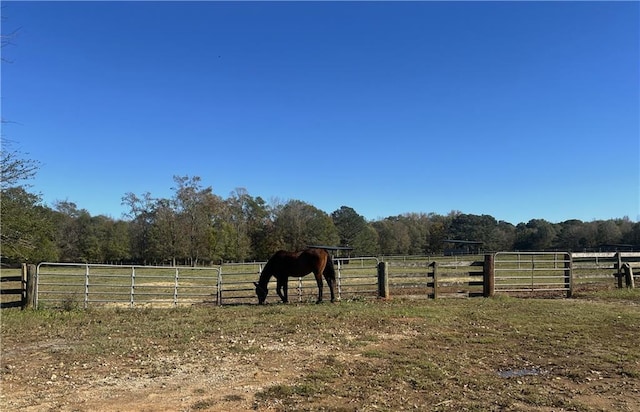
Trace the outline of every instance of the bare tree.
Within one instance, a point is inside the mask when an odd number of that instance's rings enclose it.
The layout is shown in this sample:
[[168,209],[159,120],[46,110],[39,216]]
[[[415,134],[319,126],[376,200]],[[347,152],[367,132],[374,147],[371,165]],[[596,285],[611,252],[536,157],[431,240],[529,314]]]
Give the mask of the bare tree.
[[12,148],[12,142],[3,137],[1,141],[0,170],[0,182],[2,190],[12,187],[19,186],[19,182],[34,178],[39,168],[40,162],[23,157],[24,153]]
[[[20,181],[32,179],[35,175],[39,167],[39,162],[24,157],[24,153],[12,147],[14,142],[8,139],[2,133],[0,144],[1,148],[0,167],[0,181],[2,190],[12,187],[17,186]],[[19,29],[15,29],[7,34],[0,35],[0,46],[3,50],[7,46],[13,44],[13,40],[17,35]],[[3,52],[1,60],[2,63],[11,63],[5,57]],[[9,123],[6,119],[1,120],[3,130],[5,125]]]

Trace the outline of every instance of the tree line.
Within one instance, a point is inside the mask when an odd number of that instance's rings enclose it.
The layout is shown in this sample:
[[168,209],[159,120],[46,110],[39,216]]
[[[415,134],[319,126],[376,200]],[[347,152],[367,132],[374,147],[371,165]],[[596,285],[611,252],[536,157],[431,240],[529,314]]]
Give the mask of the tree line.
[[278,249],[298,250],[310,245],[339,245],[352,247],[351,256],[410,255],[441,254],[455,247],[451,239],[481,242],[479,251],[546,250],[580,251],[619,248],[638,248],[640,244],[640,224],[627,218],[586,222],[575,219],[555,224],[539,218],[515,225],[487,215],[476,215],[453,211],[446,215],[418,213],[409,213],[369,222],[348,205],[327,213],[302,200],[274,201],[269,203],[239,187],[226,198],[215,194],[211,187],[204,187],[200,177],[175,176],[172,198],[156,198],[150,193],[126,193],[121,199],[128,213],[120,219],[100,215],[94,216],[70,201],[59,201],[50,207],[42,204],[39,196],[29,192],[25,186],[14,184],[2,184],[2,263],[53,261],[67,262],[202,265],[224,262],[263,261]]

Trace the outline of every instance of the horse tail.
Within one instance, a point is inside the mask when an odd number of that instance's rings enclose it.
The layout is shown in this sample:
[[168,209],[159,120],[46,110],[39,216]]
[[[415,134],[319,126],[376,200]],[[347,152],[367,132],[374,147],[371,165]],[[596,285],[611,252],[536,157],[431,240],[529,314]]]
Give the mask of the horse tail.
[[327,252],[327,259],[323,273],[325,277],[325,279],[335,279],[336,276],[335,269],[332,256]]

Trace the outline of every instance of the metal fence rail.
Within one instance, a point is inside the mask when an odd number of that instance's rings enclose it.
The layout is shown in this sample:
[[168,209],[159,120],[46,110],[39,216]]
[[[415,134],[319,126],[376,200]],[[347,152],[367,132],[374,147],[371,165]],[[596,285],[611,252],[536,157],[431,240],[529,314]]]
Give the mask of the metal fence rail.
[[[257,302],[253,282],[257,281],[265,262],[226,264],[214,267],[180,267],[67,263],[42,263],[37,266],[36,277],[36,307],[79,307],[86,308],[97,305],[170,307],[183,305],[208,304],[216,305],[250,303]],[[338,298],[353,298],[357,296],[377,296],[377,258],[347,258],[335,260]],[[317,286],[314,276],[289,279],[289,297],[291,301],[314,301],[317,297]],[[275,279],[269,296],[271,301],[280,300],[275,293]],[[326,297],[328,288],[325,282],[324,287]]]
[[[613,286],[616,276],[620,288],[626,265],[633,268],[633,275],[639,280],[640,253],[497,252],[493,255],[436,256],[404,256],[337,258],[333,259],[337,281],[337,297],[342,300],[379,296],[379,267],[384,267],[385,290],[393,295],[460,297],[489,296],[493,293],[565,293],[570,297],[575,287],[592,287],[595,283]],[[228,263],[213,267],[181,267],[91,264],[77,263],[42,263],[32,268],[35,275],[26,277],[33,280],[29,300],[31,306],[81,307],[86,308],[93,305],[142,306],[169,306],[211,304],[217,305],[251,303],[257,303],[254,286],[266,262]],[[313,276],[289,279],[289,297],[291,301],[312,302],[317,298],[317,286]],[[275,288],[275,280],[271,280],[269,299],[272,303],[279,300]],[[2,283],[3,298],[12,290]],[[15,280],[24,292],[26,281],[19,282]],[[486,257],[493,258],[487,266]],[[325,299],[328,293],[325,281]],[[20,306],[19,301],[11,306]]]
[[541,292],[564,292],[569,298],[572,293],[572,263],[571,254],[564,252],[497,252],[495,256],[494,265],[494,288],[495,292],[514,292],[518,293]]
[[37,266],[36,287],[36,305],[47,306],[81,306],[85,308],[95,304],[112,304],[132,307],[138,305],[171,306],[199,303],[217,304],[219,300],[219,286],[220,269],[216,267],[205,268],[148,266],[131,266],[69,263],[42,263]]
[[[359,257],[357,258],[340,258],[334,259],[334,266],[337,284],[336,296],[340,299],[350,299],[365,296],[377,296],[377,268],[378,260],[374,257]],[[257,302],[254,283],[258,280],[260,274],[266,262],[254,262],[248,263],[222,264],[219,289],[220,293],[220,304],[236,304]],[[313,275],[308,275],[300,278],[296,277],[289,279],[289,300],[293,302],[315,302],[317,295],[317,285]],[[273,302],[280,301],[275,291],[275,279],[271,279],[267,301]],[[328,299],[328,287],[325,282],[323,286],[325,299]]]
[[377,268],[380,261],[375,257],[358,257],[356,258],[340,258],[335,260],[335,265],[337,281],[337,289],[338,296],[342,299],[350,299],[369,296],[377,296],[378,291]]

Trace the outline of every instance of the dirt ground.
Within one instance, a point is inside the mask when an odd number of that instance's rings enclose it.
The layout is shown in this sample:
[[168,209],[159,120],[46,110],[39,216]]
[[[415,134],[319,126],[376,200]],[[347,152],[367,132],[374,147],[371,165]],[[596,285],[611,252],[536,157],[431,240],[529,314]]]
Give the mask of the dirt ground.
[[2,362],[2,391],[0,397],[0,410],[43,411],[49,410],[72,411],[227,411],[256,410],[254,394],[268,386],[285,382],[305,373],[306,363],[330,353],[330,348],[306,348],[294,347],[293,342],[276,342],[256,353],[233,354],[228,352],[222,356],[210,356],[217,351],[203,348],[186,353],[150,358],[133,354],[129,358],[99,359],[85,363],[67,363],[65,354],[70,350],[68,342],[54,341],[35,345],[13,348],[4,352]]
[[[92,336],[78,335],[77,341],[49,331],[29,342],[4,334],[0,372],[0,411],[184,411],[317,410],[350,411],[440,410],[585,411],[640,411],[640,365],[636,347],[630,347],[618,355],[604,352],[602,343],[593,351],[589,342],[570,343],[581,336],[577,330],[558,334],[545,326],[546,339],[566,339],[566,345],[581,349],[570,357],[551,351],[543,355],[525,348],[529,341],[519,338],[520,331],[510,332],[515,344],[492,349],[490,344],[511,328],[504,325],[499,330],[491,330],[489,320],[475,313],[480,304],[449,303],[422,305],[420,311],[431,310],[431,317],[414,316],[415,309],[398,306],[390,309],[388,326],[379,329],[375,317],[364,317],[357,310],[345,305],[340,312],[328,306],[313,312],[312,306],[289,307],[281,311],[328,316],[335,321],[335,327],[316,333],[313,324],[300,327],[292,322],[280,326],[289,334],[268,332],[266,324],[254,324],[235,333],[216,332],[213,327],[174,346],[182,338],[170,330],[165,339],[145,336],[142,341],[124,339],[132,332],[122,330],[122,336],[100,336],[99,340],[119,342],[106,353],[103,346],[92,352]],[[340,391],[325,391],[321,399],[296,392],[298,403],[283,404],[288,388],[305,388],[299,383],[314,377],[331,385],[340,385]],[[624,325],[610,327],[617,333],[610,338],[619,342],[631,342],[639,330],[637,305],[625,305]],[[560,308],[593,310],[600,317],[604,306],[592,306],[586,302],[562,301]],[[498,371],[511,369],[516,377],[499,378]],[[325,369],[333,364],[340,373],[330,377]],[[180,323],[172,321],[178,334],[184,329]],[[459,325],[439,331],[438,324]],[[455,356],[450,353],[461,347],[467,351]],[[531,347],[540,348],[549,345],[533,342]],[[613,313],[605,317],[615,321],[620,317]],[[119,341],[129,342],[130,347],[122,348]],[[379,377],[384,373],[397,374],[389,378]],[[500,309],[500,301],[487,303]],[[449,308],[463,312],[448,315]],[[547,306],[541,306],[543,322]],[[109,334],[118,331],[109,324]],[[118,322],[129,316],[122,312]],[[320,317],[314,321],[318,324],[327,318]],[[101,330],[98,324],[91,333]]]

